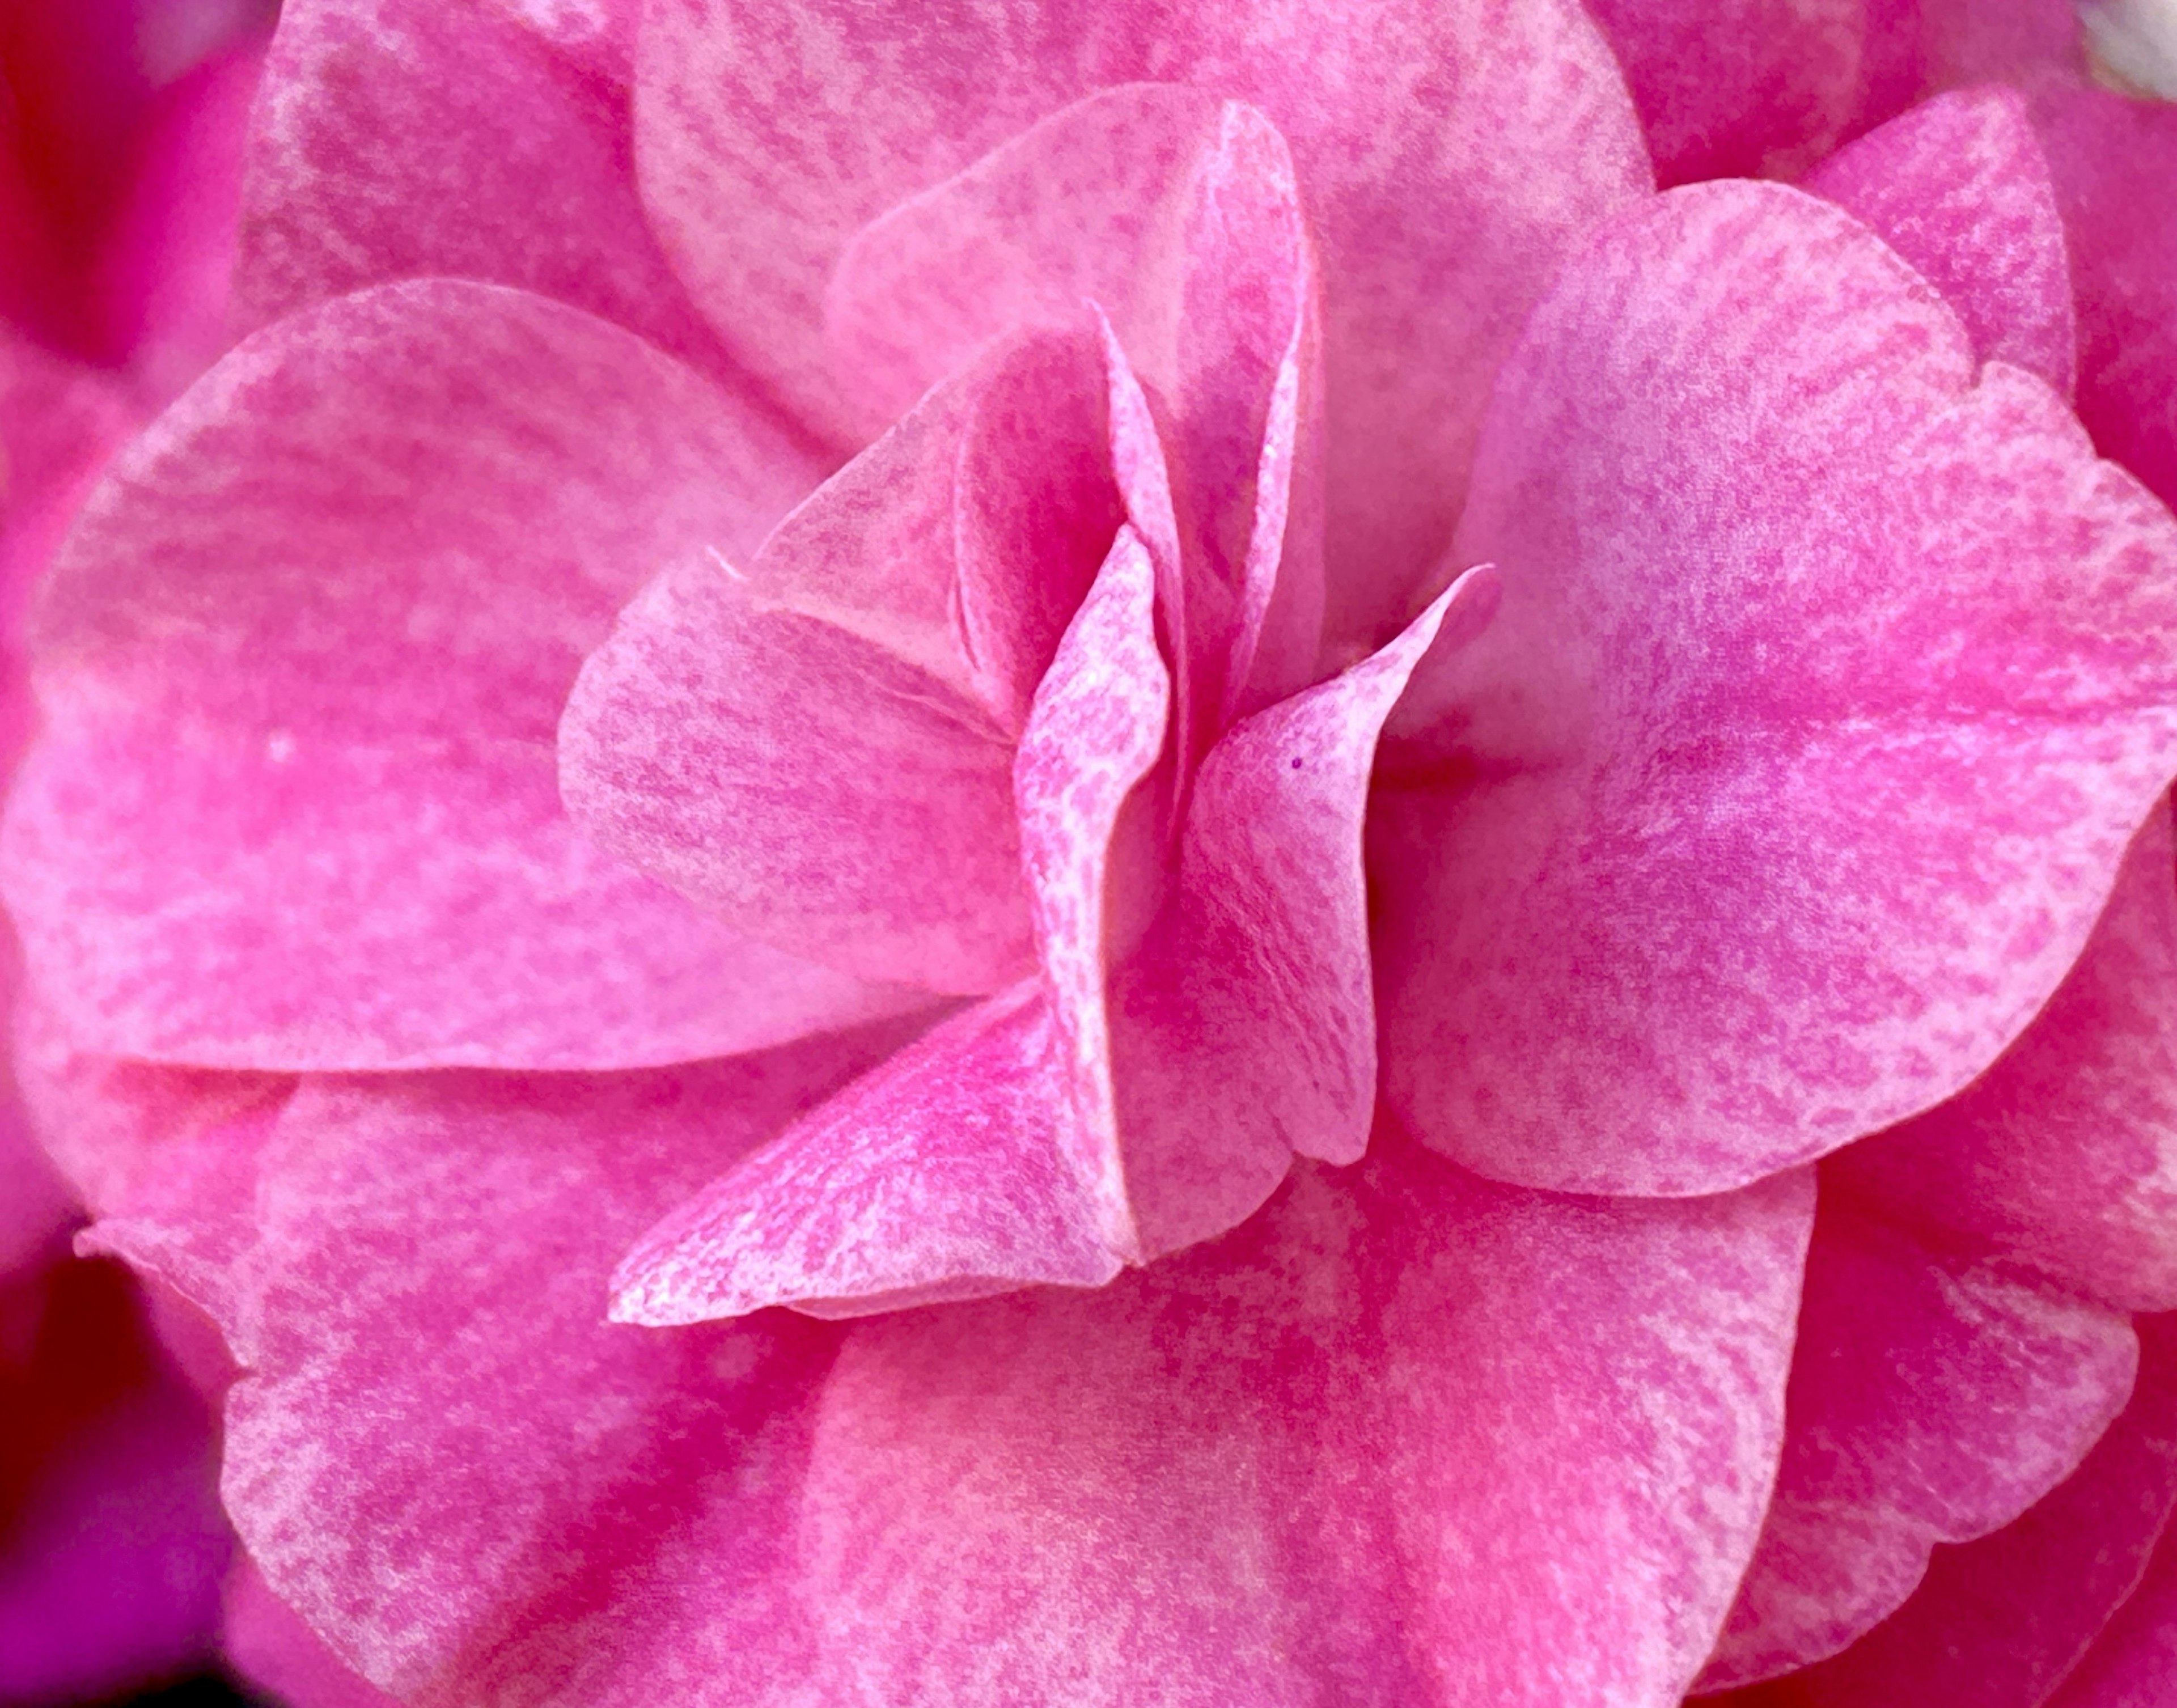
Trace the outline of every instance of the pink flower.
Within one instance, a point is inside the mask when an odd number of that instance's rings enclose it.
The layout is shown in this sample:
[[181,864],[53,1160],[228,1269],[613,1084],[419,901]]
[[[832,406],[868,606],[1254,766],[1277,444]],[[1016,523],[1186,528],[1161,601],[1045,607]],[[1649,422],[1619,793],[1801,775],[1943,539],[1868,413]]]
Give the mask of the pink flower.
[[[232,1653],[300,1703],[1672,1703],[1694,1687],[1881,1701],[1989,1628],[1987,1700],[2040,1700],[2096,1638],[2113,1655],[2177,1489],[2173,1354],[2162,1168],[2177,688],[2177,537],[2152,435],[2177,366],[2139,366],[2134,239],[2102,177],[2120,152],[2060,130],[2083,90],[2017,30],[1891,8],[1428,4],[1055,7],[669,0],[651,6],[290,0],[258,111],[237,297],[256,331],[129,445],[82,513],[46,590],[34,659],[42,724],[10,799],[0,866],[35,994],[19,1050],[41,1138],[100,1218],[86,1237],[194,1304],[224,1336]],[[1942,94],[1977,53],[2031,86]]]

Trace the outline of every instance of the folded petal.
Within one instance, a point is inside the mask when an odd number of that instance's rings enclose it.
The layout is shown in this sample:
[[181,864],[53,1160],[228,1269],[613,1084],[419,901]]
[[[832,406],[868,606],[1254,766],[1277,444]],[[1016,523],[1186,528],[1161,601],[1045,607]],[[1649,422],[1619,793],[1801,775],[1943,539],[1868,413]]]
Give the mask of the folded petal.
[[854,419],[825,352],[821,304],[843,248],[863,226],[1074,101],[1110,85],[1168,79],[1258,108],[1285,138],[1322,249],[1334,631],[1366,649],[1400,627],[1455,516],[1487,380],[1566,245],[1589,223],[1645,192],[1649,173],[1634,113],[1607,48],[1579,7],[1555,0],[1485,7],[1462,0],[1383,0],[1334,9],[1274,0],[1212,8],[1160,4],[1086,17],[1034,0],[990,6],[851,0],[674,0],[648,14],[638,52],[636,112],[642,192],[674,264],[729,346],[813,419],[846,436]]
[[1904,1602],[1924,1574],[1934,1543],[1967,1542],[2009,1523],[2076,1468],[2131,1396],[2139,1351],[2127,1317],[2080,1301],[2014,1265],[1951,1258],[1874,1220],[1825,1189],[1809,1256],[1787,1407],[1787,1438],[1761,1541],[1700,1688],[1709,1690],[1774,1676],[1840,1651]]
[[245,1557],[232,1569],[226,1586],[223,1655],[246,1684],[291,1708],[392,1708],[393,1700],[338,1660],[306,1623],[272,1592]]
[[286,0],[267,67],[249,159],[233,313],[245,330],[362,286],[425,275],[471,278],[523,287],[600,314],[707,368],[723,365],[722,352],[665,264],[636,199],[626,90],[559,46],[566,30],[537,29],[535,14],[587,10],[581,4],[441,5],[432,0]]
[[1001,1707],[1024,1702],[1296,1705],[1329,1700],[1447,1705],[1676,1704],[1713,1633],[1755,1529],[1779,1431],[1781,1379],[1809,1198],[1801,1177],[1693,1203],[1585,1203],[1500,1189],[1394,1142],[1348,1173],[1303,1166],[1268,1210],[1238,1231],[1090,1293],[1039,1292],[862,1323],[843,1345],[819,1406],[797,1541],[821,1640],[816,1699]]
[[858,1019],[910,1001],[750,945],[581,842],[555,801],[553,738],[566,689],[621,601],[668,557],[706,543],[741,550],[797,495],[808,467],[733,397],[624,332],[534,296],[442,280],[385,287],[332,303],[250,339],[134,445],[90,504],[55,574],[41,619],[36,675],[47,729],[9,805],[3,881],[38,985],[86,1048],[183,1061],[290,1068],[480,1064],[575,1067],[713,1056]]
[[1018,325],[1076,324],[1084,301],[1095,303],[1161,409],[1186,536],[1187,597],[1172,612],[1218,722],[1223,699],[1251,711],[1312,679],[1320,621],[1320,356],[1312,256],[1289,152],[1274,127],[1256,109],[1170,85],[1137,85],[1101,91],[1053,115],[953,177],[895,208],[854,236],[825,295],[826,333],[834,363],[870,428],[891,419],[994,336]]
[[[310,1081],[254,1137],[210,1127],[166,1136],[185,1149],[222,1150],[248,1181],[246,1239],[217,1266],[227,1292],[205,1299],[245,1369],[226,1399],[224,1499],[266,1587],[310,1624],[336,1660],[413,1708],[495,1700],[530,1708],[652,1708],[664,1697],[713,1708],[760,1700],[809,1667],[810,1623],[794,1604],[790,1536],[807,1441],[805,1395],[827,1365],[835,1330],[788,1316],[664,1335],[605,1323],[610,1266],[636,1233],[717,1169],[901,1041],[896,1031],[700,1067],[618,1076],[439,1074]],[[201,1212],[223,1222],[229,1192],[203,1200],[172,1175],[100,1231],[104,1241],[189,1291],[173,1257],[191,1252]]]
[[842,1318],[985,1295],[1031,1285],[1102,1285],[1121,1266],[1099,1235],[1095,1203],[1072,1166],[1073,1111],[1049,1001],[1034,980],[968,1010],[845,1089],[648,1231],[614,1273],[614,1319],[660,1325],[701,1322],[786,1303],[816,1317]]
[[1383,796],[1372,831],[1389,1095],[1426,1139],[1494,1176],[1586,1190],[1706,1191],[1821,1154],[1956,1093],[2023,1029],[2081,952],[2131,838],[2177,766],[2177,523],[2122,471],[2095,460],[2082,433],[2043,383],[1999,362],[1977,365],[1957,317],[1863,227],[1814,199],[1781,187],[1717,183],[1675,192],[1612,226],[1563,278],[1502,378],[1454,560],[1501,565],[1504,604],[1481,641],[1416,674],[1402,787]]
[[1171,897],[1137,953],[1112,974],[1109,1001],[1112,1083],[1128,1194],[1146,1251],[1161,1253],[1220,1233],[1251,1215],[1281,1182],[1296,1154],[1342,1165],[1361,1156],[1375,1107],[1378,1070],[1361,833],[1378,734],[1416,664],[1443,629],[1446,647],[1480,630],[1497,595],[1487,570],[1472,573],[1433,603],[1394,643],[1335,678],[1246,719],[1212,750],[1192,789]]
[[585,665],[561,722],[562,785],[575,817],[599,842],[739,930],[861,978],[903,980],[952,992],[988,992],[1016,980],[1034,964],[1011,784],[1014,743],[1031,696],[1118,521],[1106,454],[1100,366],[1085,335],[1037,335],[1006,343],[936,392],[786,519],[745,572],[710,549],[682,559],[624,613],[613,636]]
[[1939,289],[1965,324],[1978,356],[2026,368],[2068,397],[2075,382],[2076,338],[2064,227],[2046,158],[2034,136],[2023,98],[2008,90],[1983,90],[1940,95],[1822,161],[1804,180],[1804,188],[1834,201],[1865,222]]
[[2168,805],[2158,806],[2131,846],[2109,903],[2077,963],[2036,1018],[1983,1077],[1931,1111],[1840,1152],[1831,1164],[1837,1180],[1863,1198],[1891,1206],[1917,1224],[2014,1253],[2082,1292],[2133,1311],[2177,1308],[2177,859]]
[[2055,1688],[2089,1651],[2137,1588],[2177,1501],[2177,1338],[2169,1318],[2140,1319],[2141,1367],[2131,1400],[2074,1473],[2011,1525],[1973,1542],[1936,1547],[1922,1584],[1902,1607],[1841,1655],[1798,1673],[1726,1699],[1731,1708],[1912,1708],[1934,1701],[1971,1702],[1977,1708],[2035,1708],[2076,1700]]

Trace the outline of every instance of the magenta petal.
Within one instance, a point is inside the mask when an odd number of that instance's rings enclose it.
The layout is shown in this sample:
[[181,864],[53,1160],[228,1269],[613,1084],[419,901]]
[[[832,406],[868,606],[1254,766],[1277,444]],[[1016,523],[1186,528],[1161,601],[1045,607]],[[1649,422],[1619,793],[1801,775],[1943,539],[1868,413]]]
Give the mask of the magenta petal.
[[1063,1050],[1061,1078],[1078,1119],[1062,1127],[1072,1171],[1090,1194],[1105,1245],[1125,1258],[1141,1255],[1126,1179],[1112,1070],[1107,971],[1129,951],[1159,903],[1165,809],[1154,772],[1166,748],[1172,687],[1155,642],[1154,570],[1138,534],[1123,527],[1040,687],[1015,761],[1014,787],[1038,951]]
[[1562,1708],[1569,1701],[1673,1705],[1701,1660],[1752,1542],[1781,1427],[1781,1383],[1810,1197],[1801,1176],[1690,1203],[1581,1203],[1493,1187],[1395,1140],[1350,1173],[1303,1166],[1264,1213],[1228,1236],[1085,1294],[1044,1291],[861,1323],[844,1344],[818,1409],[798,1542],[824,1645],[814,1699],[1012,1708],[1025,1703],[1178,1703],[1285,1708],[1329,1702],[1432,1703],[1442,1708]]
[[1110,1000],[1112,1075],[1129,1193],[1146,1251],[1163,1252],[1222,1232],[1253,1213],[1283,1179],[1295,1153],[1344,1165],[1362,1155],[1376,1103],[1377,1057],[1361,830],[1378,731],[1416,663],[1448,625],[1442,645],[1455,645],[1485,625],[1497,592],[1487,570],[1464,576],[1389,646],[1338,677],[1247,718],[1213,749],[1194,784],[1172,897],[1138,953],[1114,975]]
[[1954,1094],[2022,1030],[2082,950],[2131,836],[2177,765],[2177,525],[2127,474],[2103,462],[2043,383],[1998,362],[1977,368],[1957,317],[1864,227],[1815,199],[1776,186],[1717,183],[1674,192],[1616,225],[1564,276],[1502,377],[1454,560],[1501,565],[1503,610],[1481,641],[1416,674],[1414,700],[1435,722],[1411,742],[1371,829],[1389,1095],[1427,1139],[1492,1176],[1562,1187],[1645,1192],[1711,1190],[1824,1152]]
[[1046,1284],[1100,1286],[1121,1268],[1099,1236],[1094,1203],[1070,1166],[1072,1107],[1049,1002],[1034,981],[964,1012],[835,1096],[648,1232],[614,1274],[614,1319],[665,1326],[736,1316],[779,1303],[823,1318],[848,1317]]
[[1590,222],[1645,192],[1648,167],[1629,101],[1600,35],[1576,4],[1541,0],[1491,6],[1383,0],[1328,8],[1299,0],[1248,0],[1214,8],[1159,3],[1105,9],[1089,19],[1042,0],[932,5],[929,0],[672,0],[648,14],[637,58],[636,128],[644,194],[674,264],[731,347],[811,417],[845,435],[854,420],[823,346],[822,297],[845,245],[868,223],[1077,101],[1115,85],[1171,79],[1259,109],[1286,139],[1322,248],[1334,630],[1366,649],[1400,626],[1454,517],[1488,379],[1565,247]]
[[250,339],[134,444],[90,504],[56,570],[45,609],[38,684],[48,727],[9,803],[3,876],[31,972],[85,1047],[165,1059],[259,1067],[605,1066],[728,1053],[897,1007],[906,999],[746,944],[578,840],[554,799],[553,734],[581,658],[660,558],[708,541],[740,549],[796,496],[810,470],[756,412],[625,333],[537,297],[441,280],[389,287],[346,298]]
[[1914,1708],[1951,1700],[1979,1708],[2033,1708],[2080,1701],[2073,1693],[2050,1693],[2085,1655],[2084,1675],[2095,1670],[2090,1650],[2138,1586],[2177,1501],[2177,1323],[2164,1317],[2140,1320],[2141,1365],[2131,1401],[2072,1475],[2011,1525],[1972,1542],[1935,1548],[1925,1579],[1904,1607],[1841,1655],[1799,1673],[1728,1699],[1730,1708]]
[[337,1659],[305,1622],[272,1592],[246,1558],[238,1559],[228,1576],[225,1597],[224,1656],[248,1685],[289,1708],[393,1708],[394,1701]]
[[1910,1214],[1916,1223],[2012,1251],[2076,1290],[2134,1311],[2177,1308],[2177,861],[2168,805],[2157,808],[2131,847],[2109,903],[2077,963],[2042,1012],[1990,1069],[1960,1094],[1920,1116],[1839,1153],[1831,1166],[1854,1191]]
[[226,1399],[225,1503],[268,1587],[308,1622],[339,1662],[414,1708],[497,1700],[549,1708],[655,1708],[661,1700],[744,1704],[808,1667],[809,1625],[794,1604],[790,1536],[807,1436],[799,1397],[823,1371],[834,1331],[788,1317],[668,1334],[606,1323],[607,1275],[625,1243],[673,1203],[899,1040],[897,1031],[668,1072],[615,1076],[438,1074],[311,1081],[243,1143],[216,1124],[166,1133],[168,1149],[226,1151],[225,1168],[204,1165],[141,1188],[106,1239],[158,1274],[192,1252],[201,1216],[224,1220],[231,1192],[199,1198],[190,1183],[243,1177],[244,1239],[216,1265],[226,1296],[206,1300],[246,1369]]
[[[627,93],[514,14],[518,7],[420,0],[286,0],[259,99],[244,199],[240,258],[233,287],[237,320],[248,329],[363,286],[423,276],[463,277],[521,286],[591,311],[707,368],[723,358],[662,258],[638,201],[630,150]],[[534,0],[525,9],[571,14],[584,8]]]
[[1933,1543],[1967,1542],[2006,1525],[2076,1467],[2129,1399],[2138,1350],[2127,1317],[2076,1299],[2018,1266],[1945,1258],[1825,1192],[1810,1252],[1789,1391],[1784,1449],[1760,1543],[1701,1686],[1707,1690],[1766,1678],[1836,1652],[1904,1602],[1923,1575]]
[[1869,225],[1941,292],[1964,323],[1980,357],[2006,362],[2037,374],[2068,397],[2074,387],[2076,341],[2065,232],[2048,164],[2031,128],[2023,99],[2010,90],[1988,90],[1940,95],[1823,161],[1804,181],[1804,187],[1844,207]]
[[1667,186],[1706,178],[1793,175],[1834,146],[1861,106],[1868,70],[1866,0],[1591,0],[1591,8],[1619,57],[1641,115],[1659,178]]

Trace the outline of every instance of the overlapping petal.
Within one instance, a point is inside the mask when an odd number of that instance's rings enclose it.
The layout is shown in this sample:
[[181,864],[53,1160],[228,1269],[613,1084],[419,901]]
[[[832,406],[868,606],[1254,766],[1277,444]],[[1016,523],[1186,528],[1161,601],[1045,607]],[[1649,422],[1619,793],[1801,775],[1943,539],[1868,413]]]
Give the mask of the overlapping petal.
[[1715,183],[1672,193],[1610,228],[1561,279],[1501,379],[1455,557],[1500,564],[1506,594],[1496,625],[1439,674],[1417,677],[1408,778],[1377,807],[1389,1092],[1427,1139],[1493,1176],[1564,1187],[1649,1192],[1709,1190],[1827,1150],[1959,1090],[2026,1025],[2082,948],[2128,843],[2177,764],[2171,638],[2177,621],[2177,523],[2132,478],[2101,461],[2046,385],[2001,363],[1976,363],[1963,325],[1929,286],[1854,221],[1783,188]]
[[1967,1542],[2005,1525],[2077,1467],[2130,1398],[2140,1354],[2127,1317],[2080,1301],[2019,1265],[1951,1258],[1825,1189],[1808,1265],[1776,1487],[1758,1550],[1701,1687],[1710,1689],[1774,1676],[1837,1652],[1896,1609],[1921,1581],[1934,1543]]
[[674,554],[707,544],[742,550],[800,491],[810,470],[760,412],[623,332],[541,298],[491,286],[427,281],[347,297],[249,340],[130,448],[76,531],[46,601],[38,685],[48,734],[10,801],[8,890],[31,972],[85,1047],[210,1066],[357,1067],[470,1062],[564,1067],[672,1060],[743,1049],[898,1007],[903,1000],[737,938],[580,839],[557,804],[553,744],[561,699],[620,600]]
[[1149,0],[1088,15],[1034,0],[996,6],[674,0],[647,17],[636,75],[637,157],[647,207],[690,292],[733,349],[814,420],[843,435],[854,420],[823,346],[823,294],[843,250],[861,228],[1076,101],[1113,85],[1164,79],[1253,105],[1284,135],[1304,191],[1323,268],[1334,631],[1366,650],[1397,628],[1456,513],[1487,379],[1552,268],[1580,230],[1645,190],[1648,168],[1630,105],[1606,46],[1576,6],[1546,0],[1486,8],[1416,0],[1325,9],[1274,0],[1214,8]]
[[[1689,1204],[1585,1203],[1489,1187],[1398,1140],[1354,1172],[1306,1168],[1247,1229],[1102,1290],[912,1310],[849,1329],[778,1317],[666,1334],[599,1323],[593,1306],[618,1244],[690,1182],[855,1064],[828,1041],[718,1067],[586,1078],[460,1075],[312,1082],[229,1158],[252,1181],[233,1292],[212,1304],[248,1369],[228,1400],[227,1500],[265,1583],[377,1686],[427,1708],[489,1694],[511,1704],[879,1702],[1304,1702],[1328,1693],[1445,1702],[1673,1702],[1714,1634],[1753,1538],[1776,1441],[1810,1194],[1802,1176]],[[99,1237],[160,1271],[199,1214],[185,1187],[144,1189]],[[168,1139],[201,1150],[234,1143],[215,1122]]]

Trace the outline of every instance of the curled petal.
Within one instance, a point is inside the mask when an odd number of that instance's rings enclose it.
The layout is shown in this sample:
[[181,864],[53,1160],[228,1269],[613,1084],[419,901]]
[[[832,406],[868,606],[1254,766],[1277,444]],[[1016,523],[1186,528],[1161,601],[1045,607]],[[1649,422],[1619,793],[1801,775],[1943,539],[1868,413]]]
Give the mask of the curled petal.
[[1645,193],[1650,174],[1631,104],[1601,35],[1570,0],[1376,0],[1334,8],[1287,0],[1203,8],[1157,1],[1082,17],[1045,0],[931,6],[927,0],[669,0],[647,14],[637,60],[636,123],[643,194],[673,262],[724,339],[810,418],[844,438],[855,418],[824,347],[823,295],[844,248],[864,226],[1077,101],[1115,85],[1169,79],[1258,108],[1285,138],[1318,240],[1323,291],[1333,632],[1364,652],[1400,627],[1456,514],[1487,381],[1549,273],[1585,226]]
[[1427,1139],[1495,1176],[1564,1188],[1672,1192],[1709,1190],[1828,1151],[1960,1090],[2022,1029],[2078,957],[2130,841],[2177,763],[2177,523],[2122,471],[2102,462],[2044,384],[2000,362],[1977,365],[1957,317],[1864,227],[1814,199],[1781,187],[1715,183],[1675,192],[1611,228],[1564,276],[1501,379],[1456,556],[1500,565],[1504,604],[1481,641],[1416,674],[1401,775],[1373,819],[1389,1094]]

